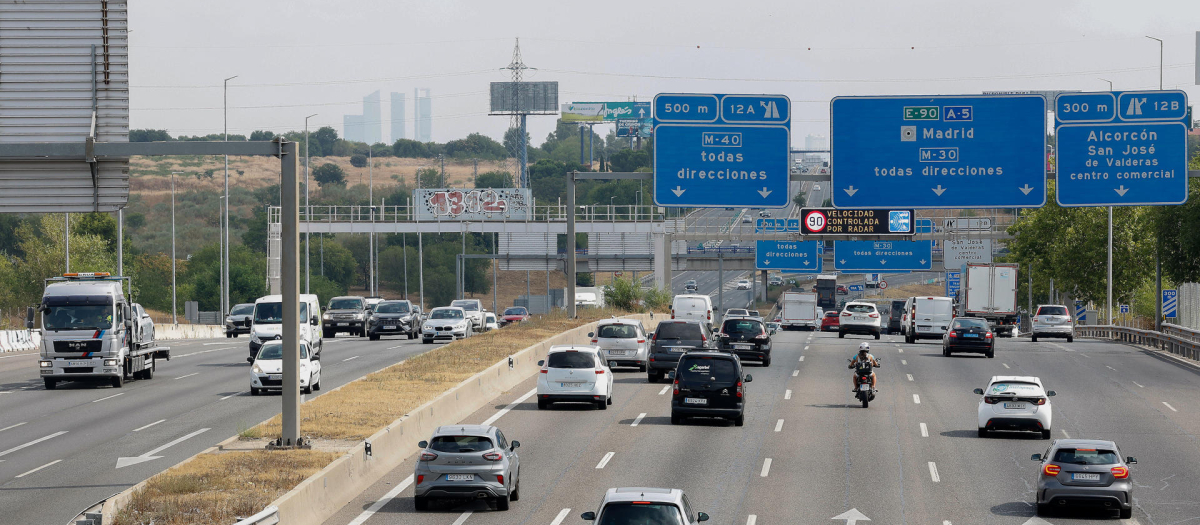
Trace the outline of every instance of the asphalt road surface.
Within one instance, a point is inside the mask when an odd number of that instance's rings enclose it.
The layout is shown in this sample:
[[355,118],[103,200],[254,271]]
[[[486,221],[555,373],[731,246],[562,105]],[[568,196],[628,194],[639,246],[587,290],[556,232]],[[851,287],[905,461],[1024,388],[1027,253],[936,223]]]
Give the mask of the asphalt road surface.
[[[1195,481],[1200,469],[1200,389],[1198,368],[1126,346],[1086,340],[1031,343],[1028,339],[1001,339],[994,359],[972,356],[941,357],[939,341],[909,345],[889,335],[879,342],[862,337],[806,332],[780,332],[771,368],[749,366],[748,409],[744,428],[717,421],[693,420],[681,426],[670,425],[666,384],[647,384],[645,374],[618,372],[613,406],[605,412],[580,404],[539,411],[530,395],[536,384],[532,379],[462,421],[475,424],[491,419],[512,439],[521,441],[521,499],[506,512],[491,511],[484,502],[447,502],[421,513],[413,510],[411,485],[414,462],[411,458],[344,507],[327,525],[397,524],[446,525],[497,524],[577,524],[581,512],[592,511],[609,487],[636,486],[684,488],[696,510],[709,513],[714,524],[846,523],[832,518],[853,511],[869,518],[871,524],[1062,524],[1111,523],[1178,524],[1200,520],[1200,492]],[[1054,399],[1053,438],[1109,438],[1140,462],[1131,468],[1136,482],[1134,519],[1122,521],[1104,514],[1082,513],[1036,519],[1033,503],[1038,464],[1028,458],[1050,444],[1032,433],[976,437],[977,397],[970,390],[984,387],[992,375],[1036,375],[1059,394]],[[871,340],[875,356],[883,358],[877,400],[864,410],[852,397],[846,361],[863,340]]]
[[[164,342],[172,348],[172,360],[158,363],[154,379],[129,381],[121,389],[82,383],[60,383],[56,390],[46,391],[38,374],[37,352],[0,355],[0,524],[64,524],[83,509],[280,412],[282,400],[280,395],[249,396],[248,338]],[[397,337],[375,341],[344,336],[326,341],[322,356],[322,392],[435,347]],[[149,459],[117,469],[118,458],[136,458],[154,450]]]

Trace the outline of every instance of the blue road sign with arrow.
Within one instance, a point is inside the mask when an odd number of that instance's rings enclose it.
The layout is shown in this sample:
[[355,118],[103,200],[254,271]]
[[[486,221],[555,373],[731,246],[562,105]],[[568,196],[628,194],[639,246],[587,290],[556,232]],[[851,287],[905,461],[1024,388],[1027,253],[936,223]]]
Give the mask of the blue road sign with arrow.
[[796,218],[758,218],[756,221],[756,233],[800,233],[800,219]]
[[932,242],[928,240],[919,240],[915,241],[834,241],[834,255],[835,269],[849,273],[886,273],[910,270],[930,270],[932,266]]
[[809,273],[820,273],[823,269],[822,259],[819,253],[818,246],[821,241],[791,241],[757,240],[756,245],[756,268],[760,270],[781,270],[790,272]]
[[654,146],[655,203],[662,206],[703,207],[785,207],[789,202],[790,130],[790,99],[782,95],[674,94],[658,94],[654,100]]
[[1175,289],[1164,289],[1162,292],[1162,310],[1164,318],[1177,318],[1177,304],[1178,291]]
[[902,207],[906,208],[1039,207],[1045,204],[1046,188],[1045,136],[1047,130],[1045,100],[1041,95],[894,97],[836,97],[831,103],[831,157],[833,206],[840,208]]

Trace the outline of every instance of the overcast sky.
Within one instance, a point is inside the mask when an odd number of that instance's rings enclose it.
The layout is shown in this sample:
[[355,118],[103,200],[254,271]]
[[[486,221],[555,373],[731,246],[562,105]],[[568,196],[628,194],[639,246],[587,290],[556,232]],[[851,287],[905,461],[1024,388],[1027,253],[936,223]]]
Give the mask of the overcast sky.
[[[803,146],[806,134],[828,134],[829,98],[840,95],[967,94],[990,90],[1108,90],[1107,78],[1116,90],[1157,89],[1159,48],[1146,34],[1165,40],[1164,87],[1184,89],[1195,104],[1195,31],[1200,29],[1200,0],[1011,0],[1007,1],[919,0],[639,1],[635,2],[400,0],[294,0],[287,2],[208,0],[201,2],[130,2],[131,127],[167,129],[173,134],[208,134],[222,131],[222,79],[238,74],[229,84],[229,132],[303,129],[305,115],[316,113],[309,128],[331,125],[342,132],[342,115],[362,113],[361,97],[381,89],[386,122],[388,91],[406,92],[410,107],[414,87],[433,90],[433,141],[444,142],[478,131],[499,139],[509,124],[506,117],[488,116],[488,82],[507,80],[514,39],[519,36],[525,64],[537,68],[526,79],[560,81],[560,102],[648,99],[661,92],[782,93],[793,99],[792,145]],[[555,116],[531,116],[528,121],[533,144],[540,144],[554,125]]]

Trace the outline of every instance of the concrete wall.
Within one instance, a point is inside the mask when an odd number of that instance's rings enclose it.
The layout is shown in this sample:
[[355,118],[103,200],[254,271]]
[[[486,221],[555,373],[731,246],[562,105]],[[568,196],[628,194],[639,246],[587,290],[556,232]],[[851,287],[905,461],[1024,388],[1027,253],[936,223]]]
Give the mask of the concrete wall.
[[11,352],[38,349],[41,339],[40,333],[27,330],[2,330],[0,333],[0,352]]

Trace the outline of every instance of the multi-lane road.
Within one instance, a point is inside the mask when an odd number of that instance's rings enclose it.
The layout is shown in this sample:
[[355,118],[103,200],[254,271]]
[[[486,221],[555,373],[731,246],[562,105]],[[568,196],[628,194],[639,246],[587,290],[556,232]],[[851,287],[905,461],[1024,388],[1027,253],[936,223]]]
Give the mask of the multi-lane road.
[[[247,338],[171,342],[172,360],[159,363],[154,379],[128,382],[122,389],[67,382],[52,391],[44,390],[37,368],[37,353],[0,354],[0,510],[0,524],[64,524],[85,508],[280,412],[280,395],[250,397]],[[326,341],[322,354],[322,392],[435,347],[397,337],[369,343],[366,338],[340,338]]]
[[521,441],[521,499],[506,512],[492,511],[482,502],[452,502],[418,513],[411,504],[413,459],[406,461],[327,521],[327,525],[419,524],[426,525],[517,524],[576,524],[582,512],[594,510],[606,488],[624,486],[676,487],[686,490],[696,511],[708,512],[714,524],[749,525],[846,522],[830,518],[860,514],[879,524],[979,524],[1112,523],[1106,515],[1087,513],[1035,518],[1033,502],[1038,466],[1029,455],[1044,452],[1049,443],[1030,433],[976,437],[977,388],[983,388],[992,375],[1036,375],[1055,391],[1053,437],[1115,439],[1124,454],[1137,456],[1134,518],[1123,523],[1160,524],[1192,523],[1200,519],[1200,495],[1195,482],[1200,469],[1200,374],[1195,366],[1122,345],[1079,339],[1072,343],[1001,339],[994,359],[972,356],[942,357],[937,341],[909,345],[892,336],[871,344],[875,355],[883,358],[879,397],[865,410],[852,397],[846,361],[865,338],[803,332],[778,333],[772,368],[749,367],[747,423],[741,428],[723,422],[696,420],[681,426],[670,425],[668,385],[647,383],[645,374],[618,372],[613,406],[603,412],[584,405],[536,410],[532,379],[464,420],[464,424],[492,421],[510,438]]

